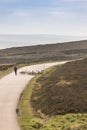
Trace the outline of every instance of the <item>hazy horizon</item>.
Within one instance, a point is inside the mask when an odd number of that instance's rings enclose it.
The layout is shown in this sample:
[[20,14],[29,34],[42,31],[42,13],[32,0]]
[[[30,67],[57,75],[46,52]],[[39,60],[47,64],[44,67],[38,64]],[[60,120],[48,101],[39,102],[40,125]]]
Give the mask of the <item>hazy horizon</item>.
[[14,47],[27,46],[36,45],[51,44],[56,43],[60,43],[74,41],[87,40],[87,36],[69,36],[65,35],[67,36],[62,35],[58,35],[42,34],[30,34],[24,35],[20,34],[18,35],[14,34],[16,35],[10,34],[0,34],[0,49],[2,49]]

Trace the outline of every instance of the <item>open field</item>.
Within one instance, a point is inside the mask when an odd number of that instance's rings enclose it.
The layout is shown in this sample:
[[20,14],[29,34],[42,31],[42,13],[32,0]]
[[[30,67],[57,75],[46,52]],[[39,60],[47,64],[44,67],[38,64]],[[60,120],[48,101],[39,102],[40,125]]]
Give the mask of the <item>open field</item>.
[[87,57],[87,41],[77,41],[77,42],[61,43],[52,44],[44,45],[31,46],[23,47],[17,47],[6,49],[0,50],[0,63],[6,64],[11,63],[9,64],[18,63],[27,63],[36,62],[51,61],[55,61],[66,60],[77,59]]
[[87,130],[87,82],[87,59],[83,59],[85,60],[74,61],[61,66],[56,66],[47,70],[44,74],[40,75],[33,79],[29,85],[25,90],[23,96],[22,96],[19,108],[20,108],[20,122],[22,129],[23,130],[29,130],[27,129],[34,130],[82,130]]

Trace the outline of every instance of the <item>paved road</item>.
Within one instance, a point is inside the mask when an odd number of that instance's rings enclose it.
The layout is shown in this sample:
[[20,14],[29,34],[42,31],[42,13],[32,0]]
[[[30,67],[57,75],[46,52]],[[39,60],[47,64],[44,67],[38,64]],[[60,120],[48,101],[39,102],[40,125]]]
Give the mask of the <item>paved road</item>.
[[15,112],[19,97],[21,93],[29,81],[33,76],[29,75],[23,75],[19,73],[22,71],[39,71],[47,68],[48,67],[58,64],[63,64],[66,62],[56,62],[54,63],[50,63],[35,65],[24,67],[18,70],[18,74],[19,75],[15,76],[14,72],[6,76],[1,79],[0,80],[0,130],[20,130],[20,128],[17,121],[17,117],[16,112]]

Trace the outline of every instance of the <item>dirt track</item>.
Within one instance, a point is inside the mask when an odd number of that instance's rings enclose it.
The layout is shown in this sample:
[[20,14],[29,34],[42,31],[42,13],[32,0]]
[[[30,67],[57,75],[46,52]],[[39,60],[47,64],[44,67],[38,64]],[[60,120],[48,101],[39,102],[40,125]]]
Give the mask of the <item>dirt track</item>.
[[39,71],[45,69],[49,67],[57,64],[62,64],[66,62],[56,62],[54,63],[50,63],[35,65],[24,67],[18,70],[18,74],[19,75],[15,76],[14,72],[6,76],[1,79],[0,80],[0,130],[20,130],[19,124],[18,124],[17,120],[16,109],[19,98],[20,95],[23,90],[29,81],[33,76],[31,75],[23,75],[19,73],[22,71]]

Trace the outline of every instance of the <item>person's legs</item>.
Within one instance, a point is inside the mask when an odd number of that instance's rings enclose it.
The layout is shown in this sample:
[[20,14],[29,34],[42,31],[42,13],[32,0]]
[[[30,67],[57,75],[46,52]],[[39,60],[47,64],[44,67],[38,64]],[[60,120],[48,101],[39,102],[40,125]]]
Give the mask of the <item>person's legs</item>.
[[15,69],[15,75],[17,75],[17,71]]

